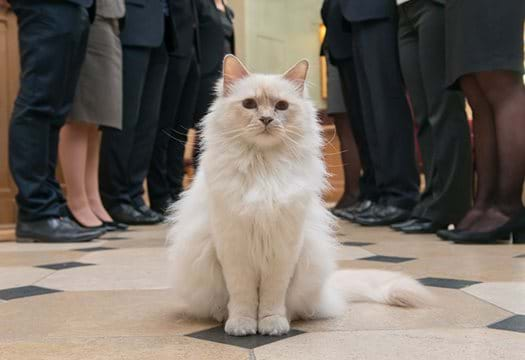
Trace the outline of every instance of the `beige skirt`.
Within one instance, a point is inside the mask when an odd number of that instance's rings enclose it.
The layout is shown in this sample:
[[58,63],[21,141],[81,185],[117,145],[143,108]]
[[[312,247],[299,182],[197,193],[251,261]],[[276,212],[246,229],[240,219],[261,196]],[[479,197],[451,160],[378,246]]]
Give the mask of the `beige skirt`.
[[119,36],[119,27],[117,19],[108,19],[97,16],[90,29],[85,60],[82,66],[79,80],[76,91],[71,113],[69,117],[69,122],[79,122],[120,129],[122,128],[122,51]]

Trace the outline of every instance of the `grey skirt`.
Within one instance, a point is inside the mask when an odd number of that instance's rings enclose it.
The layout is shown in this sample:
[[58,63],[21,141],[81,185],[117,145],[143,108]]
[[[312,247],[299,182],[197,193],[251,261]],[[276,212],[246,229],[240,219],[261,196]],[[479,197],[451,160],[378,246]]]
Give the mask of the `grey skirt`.
[[75,122],[89,123],[101,126],[122,129],[122,51],[119,36],[119,27],[117,19],[109,19],[97,16],[90,29],[85,60],[82,66],[71,113],[68,121]]
[[340,113],[346,113],[346,109],[342,92],[341,79],[340,81],[339,71],[336,66],[332,65],[328,60],[327,62],[327,90],[328,94],[327,101],[327,114],[332,115]]
[[447,0],[446,5],[446,50],[447,84],[457,87],[457,80],[464,75],[483,71],[506,70],[524,73],[524,59],[523,46],[525,6],[525,0]]

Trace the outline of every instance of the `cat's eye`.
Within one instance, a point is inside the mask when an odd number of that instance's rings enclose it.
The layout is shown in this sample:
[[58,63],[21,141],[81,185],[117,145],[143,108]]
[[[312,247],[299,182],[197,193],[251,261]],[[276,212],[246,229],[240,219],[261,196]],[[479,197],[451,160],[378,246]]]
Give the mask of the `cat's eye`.
[[281,100],[282,101],[278,101],[275,106],[275,109],[282,111],[287,110],[289,106],[288,102]]
[[253,109],[257,108],[257,102],[252,98],[248,98],[242,101],[242,106],[247,109]]

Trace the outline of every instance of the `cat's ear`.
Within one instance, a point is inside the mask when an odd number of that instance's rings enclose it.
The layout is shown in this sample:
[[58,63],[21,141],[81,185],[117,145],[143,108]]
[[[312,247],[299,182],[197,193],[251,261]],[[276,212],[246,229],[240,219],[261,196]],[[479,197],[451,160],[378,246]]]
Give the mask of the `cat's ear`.
[[297,86],[297,90],[302,96],[304,93],[304,88],[307,75],[309,67],[309,63],[305,58],[293,66],[287,71],[284,73],[283,77]]
[[226,55],[223,62],[223,92],[224,96],[227,96],[231,90],[232,84],[237,81],[250,75],[247,69],[238,58],[233,55]]

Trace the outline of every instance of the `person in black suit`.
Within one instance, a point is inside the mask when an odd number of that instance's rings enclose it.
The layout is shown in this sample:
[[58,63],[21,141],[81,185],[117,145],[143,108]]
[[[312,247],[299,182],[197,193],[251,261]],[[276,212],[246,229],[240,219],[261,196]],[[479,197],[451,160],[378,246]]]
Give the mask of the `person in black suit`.
[[166,79],[163,92],[160,114],[159,126],[156,132],[153,154],[149,167],[148,180],[148,191],[152,210],[163,214],[168,206],[177,199],[179,194],[183,189],[184,167],[184,154],[188,131],[193,125],[193,115],[197,98],[200,74],[199,62],[198,24],[196,4],[194,0],[172,0],[173,8],[173,15],[176,23],[177,45],[170,55]]
[[207,50],[201,53],[200,67],[201,71],[200,83],[194,115],[194,121],[197,132],[195,138],[193,150],[193,165],[197,168],[200,154],[200,146],[199,125],[202,119],[207,113],[210,106],[215,98],[215,86],[217,82],[221,77],[223,58],[228,54],[235,54],[235,38],[233,22],[234,16],[233,10],[222,0],[198,0],[199,30],[200,43],[202,48]]
[[418,138],[422,156],[425,179],[425,190],[422,194],[408,221],[393,225],[394,229],[409,233],[433,233],[441,229],[446,229],[449,224],[458,224],[469,208],[472,201],[472,154],[470,140],[470,131],[465,112],[465,99],[459,91],[447,89],[445,59],[445,0],[398,0],[399,25],[399,48],[403,77],[410,96],[415,120],[418,126]]
[[325,0],[321,10],[321,15],[326,28],[325,46],[329,56],[330,62],[336,66],[339,72],[345,105],[358,150],[361,163],[362,171],[359,182],[359,202],[353,206],[345,209],[339,209],[335,214],[348,220],[354,220],[356,215],[369,210],[373,204],[379,199],[380,192],[375,179],[375,172],[365,131],[365,125],[361,107],[361,103],[352,46],[352,37],[351,26],[342,16],[340,0]]
[[89,29],[89,18],[87,9],[94,5],[93,0],[71,0],[58,2],[50,0],[11,0],[10,4],[18,19],[21,72],[20,90],[14,106],[9,132],[9,165],[14,180],[19,190],[16,198],[19,209],[16,231],[17,241],[77,242],[91,240],[104,233],[104,229],[85,229],[65,215],[65,201],[55,176],[57,157],[59,132],[71,108],[81,66],[85,54]]
[[126,12],[125,26],[121,36],[123,47],[123,118],[122,131],[108,128],[104,129],[101,147],[100,170],[100,185],[103,202],[112,218],[116,221],[131,225],[146,224],[154,224],[162,221],[163,217],[149,208],[145,203],[143,197],[143,184],[148,172],[157,130],[160,107],[168,63],[168,52],[174,49],[177,41],[174,14],[174,0],[126,0]]
[[397,36],[397,23],[396,2],[392,0],[339,0],[343,17],[350,25],[352,33],[352,51],[357,77],[362,114],[364,121],[366,138],[373,168],[376,187],[379,193],[375,205],[355,217],[355,222],[368,226],[390,225],[408,219],[419,195],[419,179],[416,166],[413,129],[410,111],[406,96],[400,69]]

